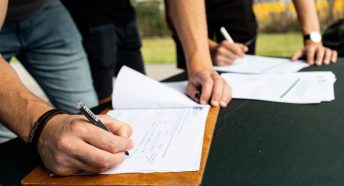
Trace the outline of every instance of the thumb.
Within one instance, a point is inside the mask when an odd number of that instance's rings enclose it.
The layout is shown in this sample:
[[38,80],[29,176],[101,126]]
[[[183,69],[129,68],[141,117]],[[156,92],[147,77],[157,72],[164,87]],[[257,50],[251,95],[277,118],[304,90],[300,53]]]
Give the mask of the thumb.
[[299,59],[304,56],[304,53],[302,49],[301,51],[299,51],[292,56],[291,60],[294,61]]

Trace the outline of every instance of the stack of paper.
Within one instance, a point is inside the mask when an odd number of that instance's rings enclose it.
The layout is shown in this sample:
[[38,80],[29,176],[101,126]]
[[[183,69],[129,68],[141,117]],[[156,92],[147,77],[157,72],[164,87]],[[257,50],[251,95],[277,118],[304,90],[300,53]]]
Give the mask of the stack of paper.
[[[334,84],[336,80],[335,75],[331,72],[299,72],[297,73],[292,73],[279,75],[273,74],[253,74],[249,75],[245,74],[239,74],[225,73],[221,75],[232,88],[232,97],[235,99],[246,99],[279,102],[303,104],[318,103],[325,101],[331,101],[335,99],[334,90]],[[182,91],[186,89],[187,83],[186,81],[177,82],[163,83],[166,85],[178,91]]]
[[297,72],[299,73],[294,73],[279,75],[271,75],[266,74],[256,75],[231,74],[227,73],[222,75],[224,78],[232,88],[233,98],[246,99],[260,100],[290,103],[319,103],[323,101],[331,101],[335,99],[334,92],[334,84],[336,80],[335,75],[331,72]]
[[194,102],[181,92],[174,90],[139,73],[126,67],[123,67],[117,77],[113,94],[113,109],[108,114],[119,120],[123,121],[129,124],[133,127],[133,133],[132,138],[136,147],[129,151],[130,155],[126,157],[125,161],[120,165],[102,173],[104,174],[150,172],[168,172],[195,171],[199,170],[205,125],[206,120],[209,109],[209,105],[201,105]]
[[263,74],[261,73],[276,74],[296,72],[304,68],[310,66],[304,61],[299,60],[295,61],[291,61],[290,59],[280,58],[266,57],[250,55],[246,55],[244,58],[240,58],[236,60],[235,61],[232,65],[222,66],[215,66],[214,69],[223,72],[228,72],[254,74]]

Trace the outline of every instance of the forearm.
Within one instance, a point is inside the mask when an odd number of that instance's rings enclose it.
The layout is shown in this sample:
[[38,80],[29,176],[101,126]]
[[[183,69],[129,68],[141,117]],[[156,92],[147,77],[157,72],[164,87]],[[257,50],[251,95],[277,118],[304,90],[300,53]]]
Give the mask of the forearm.
[[7,11],[7,8],[8,0],[1,0],[0,3],[0,31],[1,29],[1,28],[3,24]]
[[[299,20],[301,24],[303,34],[310,36],[304,42],[304,48],[293,55],[292,60],[296,60],[305,57],[307,61],[307,63],[311,65],[315,65],[319,66],[324,64],[327,65],[331,63],[336,63],[337,59],[337,52],[328,48],[323,46],[321,42],[320,29],[319,21],[317,16],[315,4],[314,0],[293,0],[298,16]],[[313,34],[313,39],[310,34]]]
[[178,36],[182,43],[187,63],[188,73],[190,74],[204,70],[212,69],[212,65],[209,50],[208,37],[206,21],[205,12],[205,7],[204,0],[168,0],[169,6],[169,13],[173,24],[177,32]]
[[22,139],[27,142],[30,131],[34,122],[45,112],[51,109],[49,105],[31,93],[21,82],[16,73],[4,59],[0,57],[0,73],[2,77],[0,81],[0,101],[1,105],[0,110],[0,122],[2,123],[18,135]]
[[298,16],[299,21],[301,25],[303,34],[308,34],[313,31],[320,32],[320,27],[315,6],[315,4],[314,0],[293,0]]

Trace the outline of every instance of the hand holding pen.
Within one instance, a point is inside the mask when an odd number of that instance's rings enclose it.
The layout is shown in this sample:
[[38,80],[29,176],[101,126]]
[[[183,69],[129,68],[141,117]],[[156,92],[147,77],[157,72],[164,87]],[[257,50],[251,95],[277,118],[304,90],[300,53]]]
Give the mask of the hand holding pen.
[[210,40],[209,43],[210,48],[212,56],[213,63],[220,66],[227,65],[231,65],[236,59],[244,57],[246,52],[248,51],[248,47],[243,44],[237,43],[234,42],[233,38],[232,38],[224,27],[221,27],[220,32],[225,39],[221,43],[217,43],[214,41]]
[[[102,123],[102,121],[97,118],[97,117],[85,104],[78,100],[75,104],[76,108],[90,121],[90,123],[108,132],[112,132]],[[129,153],[128,151],[127,151],[124,152],[128,157]]]
[[97,116],[111,132],[106,132],[102,129],[93,125],[82,115],[78,115],[60,114],[50,119],[46,124],[40,135],[37,145],[38,152],[45,167],[50,171],[59,176],[66,176],[82,172],[97,173],[110,169],[122,163],[125,157],[125,153],[124,152],[129,150],[133,147],[133,143],[130,137],[132,133],[132,129],[130,126],[111,117],[106,115],[101,115]]

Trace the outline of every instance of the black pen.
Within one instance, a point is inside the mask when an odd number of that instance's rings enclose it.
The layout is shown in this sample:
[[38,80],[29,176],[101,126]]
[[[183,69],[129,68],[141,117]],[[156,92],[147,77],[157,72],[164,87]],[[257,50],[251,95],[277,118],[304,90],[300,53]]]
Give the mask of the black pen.
[[[78,100],[78,101],[75,102],[75,105],[78,110],[94,125],[105,130],[109,132],[111,132],[96,116],[84,103]],[[125,151],[125,155],[129,156],[129,152],[127,151]]]
[[201,95],[201,91],[196,91],[195,96],[194,97],[198,100],[196,101],[200,101]]

